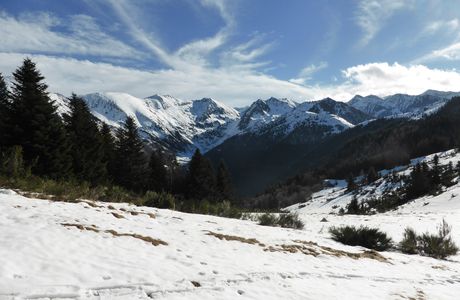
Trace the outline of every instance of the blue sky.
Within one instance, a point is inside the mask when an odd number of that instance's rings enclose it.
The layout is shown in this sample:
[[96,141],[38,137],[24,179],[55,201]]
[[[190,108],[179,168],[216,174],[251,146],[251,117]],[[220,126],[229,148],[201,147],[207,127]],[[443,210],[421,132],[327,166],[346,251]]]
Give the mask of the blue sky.
[[10,1],[0,0],[0,72],[8,76],[25,56],[33,57],[46,77],[51,91],[68,95],[73,91],[80,94],[98,91],[126,92],[139,97],[145,97],[155,93],[168,94],[185,99],[212,97],[233,106],[245,105],[257,99],[273,96],[290,98],[299,101],[318,99],[328,96],[344,101],[348,100],[355,94],[383,96],[399,92],[417,94],[429,88],[460,91],[460,4],[459,0],[292,0],[288,1],[256,0],[33,0]]

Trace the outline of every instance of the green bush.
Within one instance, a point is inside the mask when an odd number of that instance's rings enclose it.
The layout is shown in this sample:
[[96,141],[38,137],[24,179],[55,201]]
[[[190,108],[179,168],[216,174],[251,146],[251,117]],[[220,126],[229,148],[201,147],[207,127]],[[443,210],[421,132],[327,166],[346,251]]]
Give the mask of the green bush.
[[406,228],[403,235],[403,239],[400,243],[399,245],[400,249],[403,253],[410,254],[414,254],[418,253],[417,239],[418,239],[416,232],[411,228]]
[[278,219],[276,215],[269,213],[265,213],[261,215],[260,215],[258,220],[258,224],[264,226],[277,226],[277,223]]
[[383,251],[389,249],[392,245],[392,240],[383,232],[375,228],[371,228],[364,226],[360,226],[359,228],[352,226],[345,226],[341,227],[331,227],[329,230],[333,240],[340,242],[347,245],[356,246],[362,246],[366,248],[373,249],[379,251]]
[[147,206],[160,208],[167,209],[175,209],[175,200],[174,196],[166,192],[162,192],[158,193],[153,191],[148,191],[144,196],[144,201],[143,205]]
[[288,213],[286,214],[280,214],[278,221],[279,226],[283,227],[284,228],[303,229],[304,228],[304,224],[299,217],[297,213]]
[[296,213],[283,213],[278,216],[274,214],[269,213],[265,213],[260,215],[258,219],[258,224],[264,226],[268,226],[288,228],[299,229],[304,229],[304,224]]
[[450,235],[451,231],[451,228],[444,219],[438,227],[438,233],[436,234],[425,233],[421,235],[417,235],[412,229],[406,228],[404,237],[400,244],[400,248],[403,253],[412,254],[418,253],[422,255],[443,259],[451,255],[456,255],[459,249],[452,240]]

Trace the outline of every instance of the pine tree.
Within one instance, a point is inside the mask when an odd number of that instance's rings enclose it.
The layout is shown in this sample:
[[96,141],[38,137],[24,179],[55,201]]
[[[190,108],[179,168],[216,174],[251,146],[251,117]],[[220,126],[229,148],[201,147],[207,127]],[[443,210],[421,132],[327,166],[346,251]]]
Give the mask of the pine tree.
[[44,78],[37,69],[35,64],[29,59],[25,59],[22,65],[13,74],[14,80],[11,95],[11,132],[10,145],[18,145],[23,148],[24,158],[27,165],[32,166],[32,172],[38,175],[48,176],[52,178],[57,178],[66,177],[70,174],[71,166],[71,160],[69,154],[69,147],[62,121],[58,115],[53,102],[49,97],[47,93],[47,85],[43,82]]
[[215,181],[214,174],[211,163],[210,164],[209,160],[203,157],[199,149],[197,149],[191,159],[189,164],[188,175],[188,179],[187,196],[192,199],[199,200],[205,199],[209,200],[214,198],[215,186]]
[[379,177],[378,173],[375,171],[374,167],[371,166],[368,172],[367,177],[367,182],[370,183],[371,183],[377,180]]
[[143,191],[145,189],[146,177],[147,174],[146,169],[146,161],[143,149],[143,144],[139,136],[136,124],[132,117],[127,117],[122,127],[118,129],[116,137],[115,158],[115,182],[124,187],[139,192]]
[[167,179],[168,179],[167,169],[166,169],[164,160],[161,154],[160,150],[156,151],[153,151],[150,157],[149,166],[149,179],[148,186],[149,190],[155,191],[157,192],[169,190]]
[[358,187],[354,180],[354,178],[352,174],[351,173],[347,179],[347,190],[348,192],[355,191]]
[[7,140],[7,134],[9,130],[8,125],[9,123],[9,119],[11,111],[11,107],[9,99],[9,93],[4,78],[0,72],[0,154],[4,148],[8,145]]
[[103,158],[102,159],[106,166],[107,174],[107,180],[109,181],[113,180],[116,168],[115,157],[115,140],[110,128],[106,123],[103,123],[100,132],[101,137],[102,145]]
[[431,171],[431,181],[433,185],[439,185],[441,182],[441,177],[439,163],[439,159],[438,155],[435,155],[433,158],[433,167]]
[[104,160],[103,140],[98,128],[95,117],[91,113],[87,105],[84,100],[72,94],[69,105],[70,113],[64,115],[65,128],[66,128],[71,146],[72,164],[74,174],[77,179],[90,182],[92,185],[99,184],[106,181],[107,175],[106,163]]
[[231,180],[229,172],[224,162],[220,161],[217,171],[216,180],[216,188],[217,198],[220,200],[228,200],[232,199],[233,194]]

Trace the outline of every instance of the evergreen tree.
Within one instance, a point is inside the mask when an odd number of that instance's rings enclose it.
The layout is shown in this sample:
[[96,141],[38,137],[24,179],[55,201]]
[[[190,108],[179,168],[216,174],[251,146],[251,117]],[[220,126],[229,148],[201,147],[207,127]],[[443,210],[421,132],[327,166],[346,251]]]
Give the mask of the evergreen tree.
[[0,154],[3,148],[7,147],[7,134],[9,130],[8,126],[11,109],[9,98],[9,94],[7,86],[1,73],[0,74]]
[[231,180],[229,172],[224,162],[220,161],[217,171],[216,180],[216,188],[217,198],[220,200],[228,200],[232,199],[233,194]]
[[379,177],[378,173],[375,171],[374,167],[371,166],[368,172],[367,177],[367,182],[370,183],[371,183],[377,180]]
[[354,195],[351,200],[349,204],[348,204],[346,208],[347,208],[346,213],[349,214],[360,214],[361,211],[359,201],[358,203],[358,199],[356,195]]
[[412,171],[410,175],[409,181],[406,187],[406,199],[413,199],[426,194],[431,190],[431,181],[428,172],[426,164],[422,163],[423,164],[417,164]]
[[355,191],[358,187],[354,180],[354,178],[352,174],[351,173],[347,179],[347,190],[348,192]]
[[77,179],[87,181],[93,184],[99,184],[106,181],[107,175],[106,163],[104,160],[104,153],[102,137],[100,133],[95,119],[84,100],[72,94],[69,105],[70,113],[64,115],[64,120],[71,146],[72,164],[74,174]]
[[118,129],[116,136],[115,159],[115,177],[114,179],[116,183],[126,188],[139,192],[145,190],[146,174],[147,176],[146,165],[147,165],[143,148],[143,144],[139,136],[136,124],[132,117],[127,117],[122,127]]
[[188,179],[187,196],[192,199],[198,200],[207,199],[211,199],[214,197],[215,185],[215,180],[211,164],[208,159],[204,158],[201,154],[200,150],[197,149],[191,159],[189,164],[188,175]]
[[38,175],[48,176],[52,178],[57,178],[66,177],[70,174],[71,164],[71,159],[69,155],[69,147],[62,122],[56,111],[54,104],[47,94],[47,85],[43,82],[44,78],[37,69],[35,64],[29,59],[25,59],[22,65],[13,74],[14,80],[11,95],[11,129],[10,144],[22,146],[25,161],[27,165],[32,166],[32,172]]
[[168,175],[164,160],[161,154],[160,150],[156,151],[153,151],[150,157],[149,166],[149,179],[148,186],[149,190],[155,191],[157,192],[169,190],[168,183]]
[[431,171],[431,183],[434,185],[439,185],[441,182],[441,173],[439,163],[439,159],[438,155],[435,155],[433,158],[433,167]]
[[102,161],[105,163],[107,171],[107,180],[111,181],[114,177],[115,171],[115,140],[110,128],[106,123],[103,123],[100,132],[102,144],[102,148],[103,156]]

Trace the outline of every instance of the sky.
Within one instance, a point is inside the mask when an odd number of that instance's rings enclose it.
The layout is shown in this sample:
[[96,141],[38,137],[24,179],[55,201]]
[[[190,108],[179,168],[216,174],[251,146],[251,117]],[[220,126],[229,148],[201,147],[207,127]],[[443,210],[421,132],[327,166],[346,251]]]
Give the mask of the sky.
[[298,101],[315,100],[327,97],[346,102],[356,94],[385,96],[396,93],[419,94],[428,89],[460,91],[460,0],[454,0],[233,0],[0,0],[0,72],[8,78],[26,56],[34,60],[46,79],[50,92],[84,94],[94,92],[125,92],[138,97],[145,97],[155,94],[167,94],[186,100],[210,97],[232,106],[244,106],[256,100],[274,96]]

